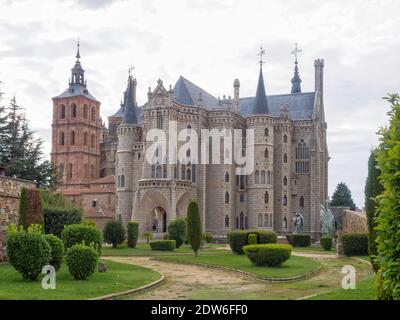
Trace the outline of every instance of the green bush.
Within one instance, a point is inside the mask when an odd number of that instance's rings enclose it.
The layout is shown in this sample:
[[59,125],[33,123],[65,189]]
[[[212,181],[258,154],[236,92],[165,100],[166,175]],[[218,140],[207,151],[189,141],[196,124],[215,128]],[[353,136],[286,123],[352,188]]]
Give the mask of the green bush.
[[233,252],[239,254],[243,254],[242,247],[248,244],[248,235],[253,234],[257,235],[257,244],[272,244],[277,242],[277,235],[274,231],[252,230],[235,230],[237,231],[232,231],[228,233],[228,240],[231,248]]
[[80,244],[84,241],[84,244],[89,246],[93,245],[96,249],[100,257],[101,253],[101,246],[103,241],[102,236],[102,232],[97,228],[93,226],[84,224],[74,224],[72,225],[66,226],[62,234],[62,238],[64,243],[65,250],[69,248],[76,244]]
[[103,231],[104,238],[104,242],[112,244],[113,248],[115,248],[125,240],[125,230],[121,222],[121,221],[112,220],[107,223]]
[[63,243],[57,236],[50,234],[44,236],[46,240],[50,246],[51,250],[51,257],[49,263],[50,265],[54,267],[57,272],[59,270],[63,260],[64,254],[64,247]]
[[149,243],[151,239],[152,241],[153,237],[153,233],[149,231],[145,232],[144,232],[143,236],[146,238],[146,242]]
[[290,245],[282,244],[261,244],[257,245],[248,245],[243,247],[243,250],[252,263],[256,264],[258,266],[267,266],[271,267],[278,266],[290,258],[292,248]]
[[212,233],[208,232],[204,232],[203,235],[203,240],[207,243],[211,243],[213,241],[213,237]]
[[68,266],[69,271],[74,278],[78,280],[84,280],[86,279],[95,272],[98,262],[98,254],[96,250],[93,246],[87,246],[83,244],[75,244],[67,250],[66,258],[66,262]]
[[187,219],[187,235],[189,244],[193,250],[196,256],[200,248],[202,239],[202,229],[200,215],[198,205],[196,201],[192,200],[189,204],[188,208]]
[[330,251],[332,249],[332,245],[333,241],[332,237],[328,236],[324,236],[320,238],[320,242],[321,246],[324,250]]
[[127,240],[128,247],[133,248],[135,248],[137,244],[139,233],[139,225],[137,222],[129,221],[127,225]]
[[287,234],[286,237],[289,243],[290,244],[294,247],[307,247],[311,245],[311,236],[308,234]]
[[83,214],[82,209],[74,207],[46,207],[43,209],[44,219],[45,234],[53,234],[61,238],[62,231],[66,225],[76,224],[80,224],[83,218]]
[[184,219],[185,218],[178,218],[170,223],[168,227],[168,239],[177,241],[176,242],[176,248],[179,248],[184,242],[186,234],[186,223]]
[[13,225],[7,229],[6,238],[6,252],[9,262],[16,271],[20,272],[25,280],[35,280],[41,272],[43,266],[48,265],[51,258],[51,248],[41,231],[41,226],[37,225],[32,225],[25,231],[21,225],[19,228]]
[[360,233],[345,233],[340,236],[343,248],[343,251],[346,256],[363,255],[368,255],[368,234]]
[[156,241],[150,242],[151,249],[157,251],[173,251],[176,247],[176,241],[174,240],[158,240],[160,241]]
[[249,245],[253,245],[257,244],[257,235],[255,234],[249,234],[248,237],[247,244]]

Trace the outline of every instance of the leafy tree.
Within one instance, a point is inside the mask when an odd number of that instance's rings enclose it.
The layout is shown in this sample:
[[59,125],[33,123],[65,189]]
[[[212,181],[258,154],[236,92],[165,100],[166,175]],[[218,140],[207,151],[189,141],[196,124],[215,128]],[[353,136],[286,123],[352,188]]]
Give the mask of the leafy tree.
[[368,176],[366,181],[365,190],[365,207],[367,218],[369,234],[369,253],[372,265],[375,271],[378,271],[378,265],[376,261],[377,250],[376,241],[376,232],[374,229],[376,225],[375,218],[377,214],[376,209],[377,204],[376,201],[376,197],[382,193],[383,187],[379,181],[378,178],[381,172],[377,166],[376,157],[377,151],[372,149],[369,159],[368,164]]
[[178,218],[170,223],[168,227],[168,238],[171,240],[175,240],[176,242],[176,248],[178,248],[184,243],[186,234],[186,223],[184,218]]
[[202,238],[202,229],[201,222],[198,205],[196,201],[192,200],[189,204],[188,208],[187,221],[187,233],[188,241],[190,245],[195,253],[196,257],[201,244]]
[[331,207],[332,206],[337,206],[350,207],[351,210],[355,210],[355,204],[352,198],[351,192],[345,183],[341,182],[337,186],[332,197]]
[[56,169],[52,163],[47,160],[43,160],[43,155],[42,148],[43,140],[34,137],[34,132],[29,129],[29,123],[25,116],[22,107],[18,105],[14,96],[7,107],[0,107],[0,163],[6,167],[6,174],[17,178],[35,181],[39,187],[55,188],[56,179]]
[[378,215],[376,219],[377,225],[376,229],[377,233],[378,255],[379,270],[377,274],[378,299],[400,299],[400,205],[400,176],[399,172],[400,158],[400,98],[398,94],[393,94],[385,98],[390,104],[392,109],[388,112],[389,118],[389,125],[380,129],[379,133],[380,137],[380,144],[378,148],[376,158],[378,166],[381,172],[379,179],[384,189],[382,193],[378,198]]
[[113,247],[114,248],[115,248],[124,241],[126,237],[125,234],[125,230],[121,222],[122,221],[118,221],[114,220],[113,221],[109,221],[106,225],[103,232],[104,234],[104,239],[106,243],[111,243]]

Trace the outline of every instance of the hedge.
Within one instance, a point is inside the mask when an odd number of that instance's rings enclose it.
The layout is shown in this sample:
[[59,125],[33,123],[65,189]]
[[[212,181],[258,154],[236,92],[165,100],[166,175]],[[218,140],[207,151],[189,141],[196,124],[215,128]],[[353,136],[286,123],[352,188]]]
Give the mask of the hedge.
[[340,236],[340,239],[342,243],[343,249],[343,251],[346,256],[363,255],[368,255],[368,234],[360,233],[345,233]]
[[136,247],[139,235],[139,225],[137,222],[129,221],[127,225],[127,241],[128,247],[133,248],[135,248]]
[[267,266],[272,267],[281,265],[284,262],[289,259],[291,254],[292,248],[290,245],[282,244],[260,244],[256,245],[248,245],[243,247],[243,250],[252,263],[256,264],[258,266]]
[[66,261],[69,271],[74,278],[78,280],[84,280],[86,279],[95,272],[98,262],[98,255],[94,247],[81,244],[76,244],[67,250]]
[[62,234],[62,238],[64,243],[65,248],[67,249],[71,247],[76,244],[94,245],[98,252],[99,257],[101,254],[101,247],[103,240],[102,236],[102,232],[97,228],[93,226],[85,224],[73,224],[75,225],[70,225],[65,228]]
[[239,254],[243,254],[243,249],[242,251],[243,246],[248,245],[248,236],[251,234],[255,234],[257,237],[257,244],[268,244],[277,242],[277,235],[274,231],[254,230],[238,230],[236,231],[232,231],[228,233],[228,238],[230,246],[233,252]]
[[46,207],[43,209],[44,219],[45,234],[53,234],[60,237],[63,230],[66,225],[78,224],[82,223],[83,215],[82,209],[74,207],[66,207],[62,208],[56,207]]
[[150,242],[151,249],[157,251],[173,251],[176,247],[176,241],[174,240],[158,240],[160,241],[156,241]]
[[290,244],[294,247],[307,247],[311,245],[311,236],[308,234],[287,234],[286,237],[289,243]]
[[253,233],[251,234],[249,234],[248,237],[248,241],[247,241],[249,245],[253,245],[257,244],[257,235]]
[[64,247],[63,243],[59,238],[54,235],[50,234],[44,236],[51,249],[51,257],[49,263],[49,264],[55,268],[55,271],[58,271],[60,269],[64,256]]
[[333,240],[332,237],[328,236],[324,236],[320,238],[320,242],[321,246],[324,250],[330,251],[332,248],[332,244]]

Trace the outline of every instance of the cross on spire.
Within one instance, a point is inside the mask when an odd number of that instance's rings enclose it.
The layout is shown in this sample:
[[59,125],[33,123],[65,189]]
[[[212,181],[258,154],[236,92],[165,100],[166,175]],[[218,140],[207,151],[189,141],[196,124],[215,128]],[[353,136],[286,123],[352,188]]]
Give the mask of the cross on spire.
[[78,36],[77,47],[77,52],[76,57],[78,62],[80,58],[81,58],[80,53],[80,39]]
[[260,48],[260,53],[257,55],[260,56],[260,62],[259,60],[260,68],[261,68],[264,63],[262,57],[265,53],[265,49],[263,49],[262,45]]
[[295,49],[290,53],[293,54],[295,57],[295,61],[297,64],[298,60],[298,54],[302,52],[302,50],[298,48],[298,45],[296,41],[295,45]]
[[128,74],[130,78],[132,75],[132,71],[136,68],[134,66],[130,66],[128,69]]

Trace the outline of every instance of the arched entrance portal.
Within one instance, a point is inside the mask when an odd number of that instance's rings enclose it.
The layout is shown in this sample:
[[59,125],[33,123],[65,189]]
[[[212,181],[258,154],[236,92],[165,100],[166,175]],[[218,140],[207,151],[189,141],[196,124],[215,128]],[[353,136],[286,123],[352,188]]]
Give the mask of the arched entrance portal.
[[157,207],[153,209],[152,214],[152,231],[155,232],[160,232],[164,233],[167,232],[167,213],[165,209],[161,207]]

